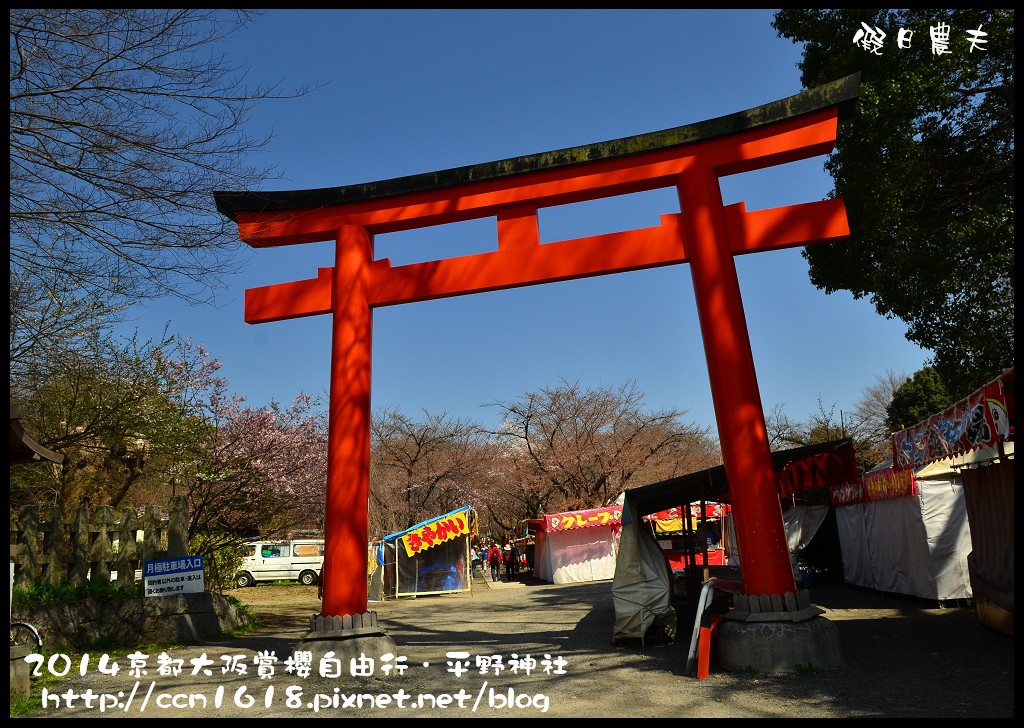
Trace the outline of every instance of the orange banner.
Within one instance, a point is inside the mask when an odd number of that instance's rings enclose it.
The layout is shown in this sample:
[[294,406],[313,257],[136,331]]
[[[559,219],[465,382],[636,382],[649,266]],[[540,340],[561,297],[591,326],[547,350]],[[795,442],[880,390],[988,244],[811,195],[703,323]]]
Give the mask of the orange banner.
[[864,497],[865,501],[878,501],[913,495],[917,495],[916,478],[911,470],[899,470],[891,467],[884,470],[863,475]]

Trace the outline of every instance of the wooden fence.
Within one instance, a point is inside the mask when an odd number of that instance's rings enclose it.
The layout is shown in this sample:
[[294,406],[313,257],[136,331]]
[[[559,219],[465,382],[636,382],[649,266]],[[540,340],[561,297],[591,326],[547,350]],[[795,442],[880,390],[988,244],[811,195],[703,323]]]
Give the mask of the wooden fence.
[[111,581],[111,571],[117,571],[116,584],[128,586],[134,583],[136,572],[146,560],[186,556],[188,540],[188,506],[185,496],[171,497],[169,515],[165,518],[163,509],[158,506],[126,510],[118,520],[112,506],[101,506],[91,513],[87,507],[78,508],[69,522],[59,507],[50,508],[43,520],[36,506],[24,506],[11,519],[11,559],[15,566],[15,586],[26,588],[39,583],[80,585],[89,579]]

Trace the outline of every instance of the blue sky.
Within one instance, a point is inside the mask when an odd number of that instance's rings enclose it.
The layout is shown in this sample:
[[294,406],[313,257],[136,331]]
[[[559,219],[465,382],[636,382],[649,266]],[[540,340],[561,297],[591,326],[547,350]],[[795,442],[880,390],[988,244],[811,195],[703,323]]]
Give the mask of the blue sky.
[[[254,134],[273,132],[274,140],[253,159],[277,166],[284,176],[263,189],[308,189],[382,180],[631,136],[730,114],[798,93],[800,48],[771,30],[772,10],[272,10],[222,48],[233,63],[248,66],[251,81],[282,82],[286,88],[323,81],[329,85],[304,98],[263,103],[246,126]],[[615,387],[632,380],[645,395],[648,409],[685,409],[684,419],[717,431],[689,266],[677,266],[378,309],[374,312],[373,408],[397,407],[414,418],[426,410],[497,426],[498,408],[486,406],[569,380],[591,387]],[[887,370],[913,374],[930,354],[905,340],[905,324],[878,316],[870,302],[814,289],[799,248],[739,257],[737,267],[763,408],[782,405],[791,419],[805,420],[820,409],[851,412],[863,390]],[[289,404],[298,392],[327,396],[331,322],[324,316],[255,325],[243,323],[244,289],[315,277],[317,268],[333,265],[333,243],[320,243],[245,252],[215,309],[162,300],[137,309],[133,323],[144,336],[157,336],[163,328],[206,344],[223,363],[222,373],[250,405]],[[673,189],[541,211],[542,242],[658,224],[658,215],[680,211]],[[819,158],[721,180],[725,204],[743,200],[752,209],[823,199],[833,186]],[[376,237],[375,254],[399,264],[495,249],[497,232],[491,219]]]

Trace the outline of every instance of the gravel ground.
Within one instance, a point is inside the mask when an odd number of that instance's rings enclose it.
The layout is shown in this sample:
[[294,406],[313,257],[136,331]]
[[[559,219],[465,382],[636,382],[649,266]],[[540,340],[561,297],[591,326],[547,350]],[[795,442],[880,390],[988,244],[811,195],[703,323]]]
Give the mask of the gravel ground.
[[[266,626],[257,634],[166,650],[171,658],[184,660],[185,669],[178,677],[158,674],[157,651],[152,649],[146,675],[78,673],[48,688],[49,706],[31,717],[429,717],[783,717],[1010,718],[1014,716],[1013,637],[982,626],[969,606],[942,608],[935,602],[881,594],[842,585],[811,587],[811,599],[838,628],[845,666],[826,670],[773,675],[712,669],[706,680],[684,675],[689,633],[669,645],[611,645],[614,616],[610,581],[567,586],[530,582],[493,585],[478,579],[471,592],[370,603],[407,666],[403,674],[377,675],[369,678],[351,677],[347,666],[339,679],[288,674],[280,662],[300,644],[311,614],[320,611],[315,587],[264,585],[228,592],[253,608]],[[260,679],[254,663],[261,651],[281,656],[273,677]],[[448,652],[469,652],[470,671],[458,676],[450,671]],[[481,675],[475,657],[501,656],[506,669]],[[210,675],[192,675],[190,660],[204,653],[214,661]],[[247,675],[222,671],[233,654],[249,665]],[[75,694],[74,707],[54,707],[54,695]],[[526,676],[527,656],[537,660],[537,668]],[[514,655],[522,668],[517,675],[508,670]],[[343,700],[363,694],[363,708]],[[97,696],[89,706],[81,696],[91,689]],[[544,672],[546,655],[552,672]],[[411,705],[422,698],[425,707]]]

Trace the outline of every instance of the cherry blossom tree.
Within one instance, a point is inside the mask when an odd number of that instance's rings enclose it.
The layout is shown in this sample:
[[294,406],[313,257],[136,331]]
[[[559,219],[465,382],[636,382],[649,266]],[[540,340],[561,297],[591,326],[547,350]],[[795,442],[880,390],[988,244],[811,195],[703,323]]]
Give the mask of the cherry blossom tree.
[[244,398],[230,392],[227,380],[218,374],[222,364],[202,345],[184,339],[170,352],[154,351],[154,359],[169,384],[173,400],[181,415],[182,425],[176,433],[175,447],[178,457],[167,465],[163,480],[169,485],[170,494],[182,493],[188,497],[192,549],[206,557],[213,585],[228,584],[235,567],[226,557],[248,538],[282,536],[298,528],[322,529],[326,487],[326,419],[314,398],[300,393],[287,409],[275,402],[263,408],[247,407]]
[[175,491],[183,490],[189,496],[192,531],[221,531],[234,537],[282,535],[295,528],[322,529],[326,487],[326,416],[315,407],[320,403],[308,395],[299,394],[288,408],[274,402],[263,408],[247,407],[244,398],[229,392],[227,381],[218,374],[222,364],[203,346],[187,340],[180,343],[177,359],[156,352],[162,369],[174,386],[175,399],[190,427],[185,429],[181,450],[192,455],[181,459],[167,475]]

